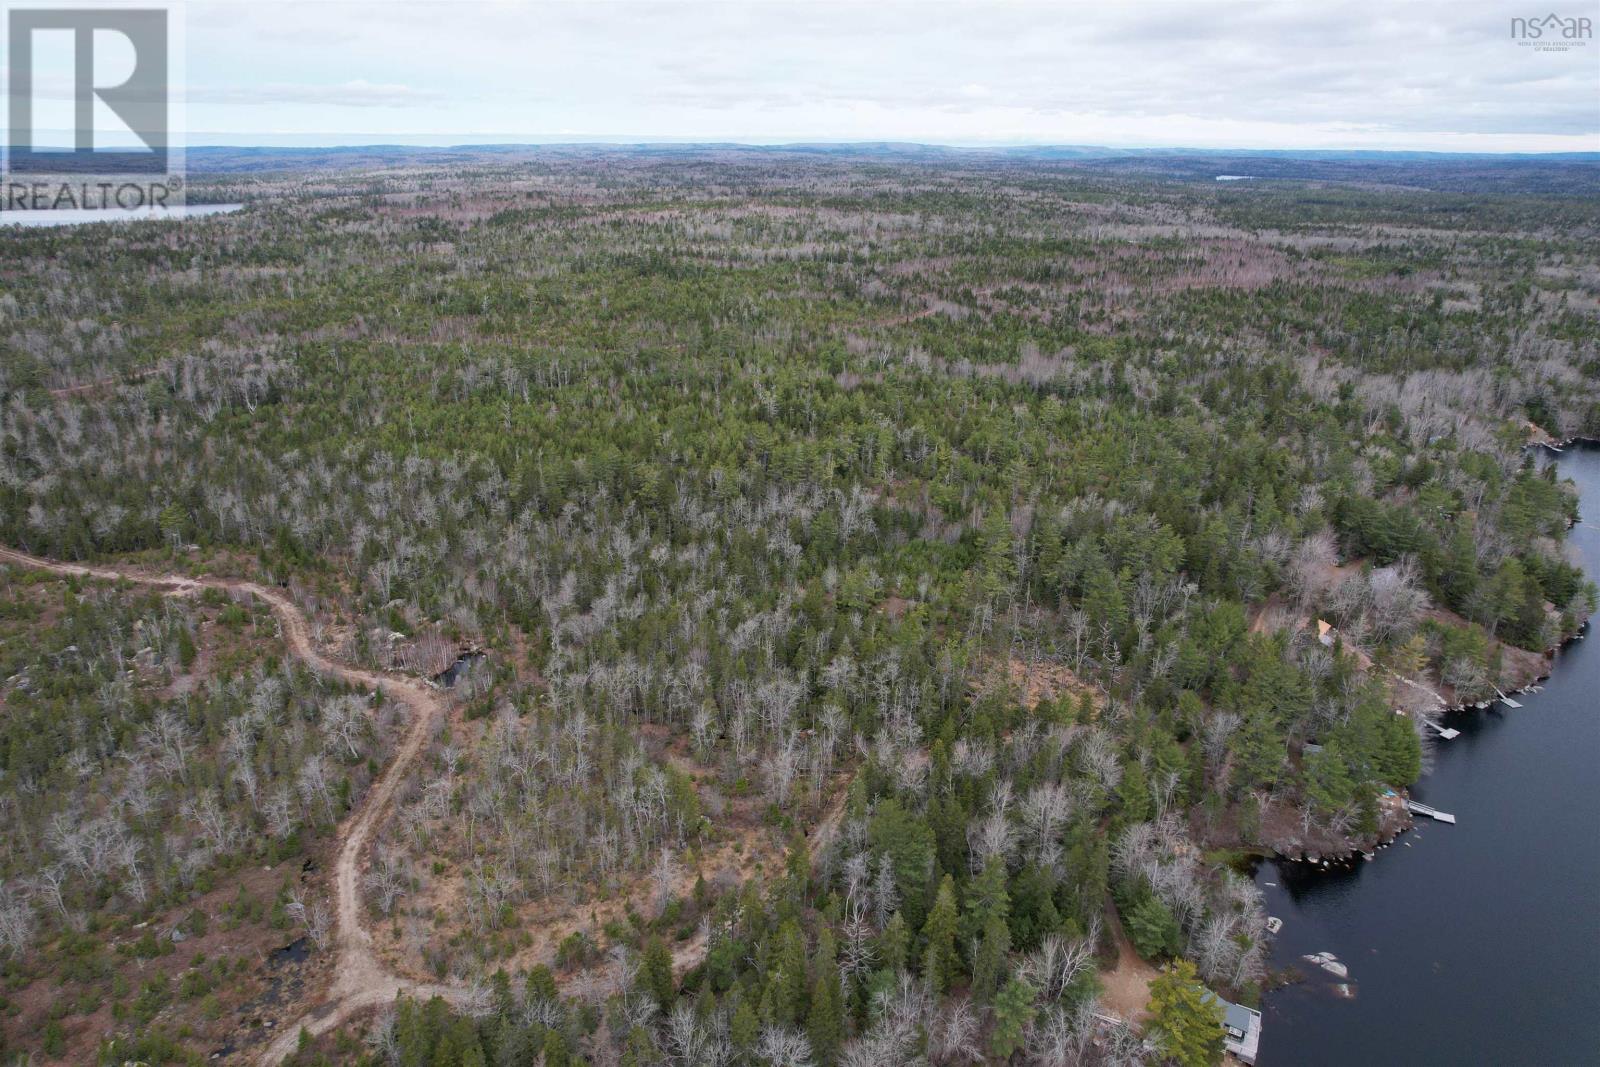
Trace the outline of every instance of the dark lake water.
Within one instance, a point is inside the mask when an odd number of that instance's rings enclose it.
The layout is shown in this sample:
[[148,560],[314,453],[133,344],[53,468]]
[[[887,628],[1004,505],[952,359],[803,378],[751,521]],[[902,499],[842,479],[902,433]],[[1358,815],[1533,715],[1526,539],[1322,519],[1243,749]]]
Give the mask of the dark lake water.
[[[1459,817],[1455,827],[1424,820],[1371,861],[1334,873],[1269,862],[1257,872],[1269,913],[1285,920],[1272,954],[1274,968],[1300,967],[1311,979],[1266,995],[1260,1061],[1262,1065],[1600,1064],[1600,640],[1591,635],[1566,647],[1541,692],[1517,696],[1523,707],[1452,713],[1444,722],[1463,734],[1438,744],[1435,770],[1411,790],[1414,797]],[[1592,578],[1600,571],[1600,448],[1577,446],[1554,458],[1561,472],[1581,486],[1584,523],[1569,534]],[[1336,997],[1332,978],[1299,957],[1329,951],[1349,966],[1353,1000]]]

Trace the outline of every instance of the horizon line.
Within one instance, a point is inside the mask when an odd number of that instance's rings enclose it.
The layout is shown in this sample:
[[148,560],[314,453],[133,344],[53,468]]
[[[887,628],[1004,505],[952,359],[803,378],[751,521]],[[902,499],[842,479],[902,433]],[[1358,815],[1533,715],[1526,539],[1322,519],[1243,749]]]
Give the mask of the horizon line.
[[[923,140],[898,138],[816,138],[776,139],[704,138],[618,135],[414,134],[309,133],[305,134],[258,134],[271,140],[219,140],[173,148],[180,152],[212,150],[341,150],[394,148],[423,149],[607,147],[618,148],[649,147],[780,149],[815,148],[890,147],[948,150],[954,152],[1002,152],[1062,150],[1110,155],[1136,155],[1158,153],[1194,154],[1401,155],[1452,157],[1575,157],[1600,159],[1600,143],[1593,148],[1534,150],[1448,149],[1403,147],[1187,145],[1183,144],[1104,144],[1063,141],[1005,141],[983,142]],[[293,143],[292,138],[310,143]],[[332,140],[348,136],[351,140]]]

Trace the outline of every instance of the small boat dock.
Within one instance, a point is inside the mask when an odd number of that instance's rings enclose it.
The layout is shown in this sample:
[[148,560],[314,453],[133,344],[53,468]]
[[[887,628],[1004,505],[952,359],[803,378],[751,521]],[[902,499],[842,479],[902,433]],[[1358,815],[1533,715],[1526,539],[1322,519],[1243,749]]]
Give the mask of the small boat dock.
[[1460,731],[1453,728],[1444,727],[1439,723],[1431,719],[1425,718],[1423,720],[1426,725],[1436,731],[1438,736],[1443,740],[1450,740],[1460,735]]
[[1444,812],[1422,803],[1407,799],[1406,804],[1408,810],[1414,814],[1428,817],[1437,821],[1453,825],[1457,822],[1456,817],[1452,814]]

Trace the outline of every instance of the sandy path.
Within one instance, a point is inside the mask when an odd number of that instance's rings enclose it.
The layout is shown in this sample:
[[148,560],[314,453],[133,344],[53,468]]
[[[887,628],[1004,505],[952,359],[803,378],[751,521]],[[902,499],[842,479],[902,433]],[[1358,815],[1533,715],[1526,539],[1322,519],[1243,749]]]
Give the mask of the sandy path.
[[385,697],[404,703],[412,711],[411,722],[394,757],[338,833],[335,878],[337,907],[335,980],[325,1001],[297,1023],[285,1028],[257,1059],[267,1067],[280,1063],[296,1049],[302,1027],[313,1035],[324,1033],[364,1009],[390,1002],[402,991],[424,1000],[436,994],[454,1002],[464,998],[465,989],[413,982],[389,971],[373,951],[371,934],[363,924],[360,878],[362,856],[374,832],[387,816],[400,783],[424,747],[447,703],[438,692],[416,678],[352,667],[327,658],[314,647],[306,617],[283,590],[244,580],[160,575],[52,561],[0,546],[0,561],[67,576],[126,581],[183,595],[209,588],[253,596],[267,603],[278,619],[289,651],[319,674],[385,693]]
[[1099,999],[1102,1007],[1111,1014],[1134,1026],[1140,1025],[1148,1015],[1147,1009],[1150,998],[1149,984],[1160,974],[1155,968],[1140,957],[1125,934],[1114,907],[1108,900],[1105,909],[1107,928],[1117,949],[1118,957],[1115,969],[1101,973],[1102,992]]

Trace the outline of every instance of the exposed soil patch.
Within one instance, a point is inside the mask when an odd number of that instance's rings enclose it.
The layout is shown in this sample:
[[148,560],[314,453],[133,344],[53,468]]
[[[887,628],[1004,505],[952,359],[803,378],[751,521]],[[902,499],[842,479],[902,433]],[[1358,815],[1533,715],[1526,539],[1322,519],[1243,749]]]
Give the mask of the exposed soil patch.
[[1140,1025],[1147,1016],[1150,997],[1149,985],[1159,974],[1158,970],[1140,957],[1127,937],[1113,906],[1108,902],[1105,909],[1106,928],[1116,949],[1117,956],[1115,967],[1099,974],[1102,987],[1100,1003],[1107,1012],[1133,1025]]
[[997,666],[980,685],[985,691],[997,685],[1007,685],[1016,693],[1024,706],[1030,710],[1036,709],[1041,702],[1057,700],[1064,695],[1070,695],[1080,700],[1088,694],[1097,711],[1104,706],[1104,695],[1099,689],[1084,682],[1069,668],[1058,662],[1043,660],[1026,661],[1020,658],[1013,657],[1002,666]]

